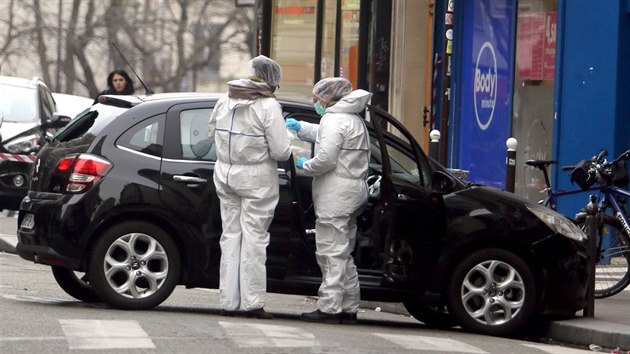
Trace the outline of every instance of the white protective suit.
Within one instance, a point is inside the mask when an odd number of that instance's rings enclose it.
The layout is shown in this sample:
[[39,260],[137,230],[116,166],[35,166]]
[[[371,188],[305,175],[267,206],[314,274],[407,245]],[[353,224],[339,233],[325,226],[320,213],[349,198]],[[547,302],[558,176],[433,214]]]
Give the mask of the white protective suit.
[[357,226],[356,219],[367,202],[368,196],[366,180],[370,155],[368,130],[358,113],[364,110],[372,94],[363,90],[355,90],[328,108],[319,125],[302,122],[298,135],[302,140],[316,141],[315,156],[303,163],[303,170],[308,174],[314,176],[312,190],[316,217],[316,256],[323,278],[318,294],[317,308],[322,312],[332,314],[343,312],[356,313],[359,307],[360,293],[357,270],[351,254],[355,247]]
[[249,311],[262,308],[265,304],[266,290],[266,248],[269,243],[269,235],[268,231],[279,197],[279,185],[277,167],[277,161],[286,160],[291,156],[290,142],[284,123],[280,104],[274,98],[240,99],[230,98],[226,95],[219,100],[212,114],[209,124],[209,137],[216,142],[217,159],[213,178],[220,201],[223,232],[220,241],[222,253],[220,268],[220,304],[222,309],[231,311],[238,310]]

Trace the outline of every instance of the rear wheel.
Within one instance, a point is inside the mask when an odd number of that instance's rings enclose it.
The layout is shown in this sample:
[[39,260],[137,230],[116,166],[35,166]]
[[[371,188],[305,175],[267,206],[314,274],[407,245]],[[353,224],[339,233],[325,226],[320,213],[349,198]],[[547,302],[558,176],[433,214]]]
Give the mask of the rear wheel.
[[175,244],[165,231],[150,222],[124,222],[115,226],[106,231],[95,244],[90,262],[89,275],[92,284],[97,293],[109,304],[120,309],[147,309],[157,306],[170,296],[179,279],[180,267],[180,255]]
[[536,302],[535,279],[532,271],[524,260],[513,253],[503,249],[485,249],[473,253],[466,257],[455,266],[448,288],[449,311],[464,328],[474,332],[493,335],[508,335],[516,331],[527,323],[532,317]]
[[601,245],[599,249],[596,267],[595,284],[595,289],[594,294],[595,298],[604,298],[612,296],[624,290],[630,283],[630,240],[627,235],[623,232],[620,221],[607,214],[604,219],[604,224],[599,233],[600,237],[599,241]]
[[102,301],[98,295],[94,291],[88,279],[87,274],[56,266],[52,266],[52,272],[55,279],[59,286],[68,294],[76,299],[89,303]]

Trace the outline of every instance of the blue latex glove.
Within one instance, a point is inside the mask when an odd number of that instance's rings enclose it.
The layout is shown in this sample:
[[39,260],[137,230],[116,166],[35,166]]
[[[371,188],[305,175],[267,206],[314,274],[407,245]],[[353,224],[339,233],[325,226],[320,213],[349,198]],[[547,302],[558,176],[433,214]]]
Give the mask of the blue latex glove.
[[288,118],[287,120],[286,118],[285,124],[288,129],[294,130],[297,132],[299,132],[301,128],[301,126],[300,122],[293,118]]
[[302,169],[303,169],[303,165],[308,159],[305,157],[301,157],[297,160],[296,164],[297,168]]

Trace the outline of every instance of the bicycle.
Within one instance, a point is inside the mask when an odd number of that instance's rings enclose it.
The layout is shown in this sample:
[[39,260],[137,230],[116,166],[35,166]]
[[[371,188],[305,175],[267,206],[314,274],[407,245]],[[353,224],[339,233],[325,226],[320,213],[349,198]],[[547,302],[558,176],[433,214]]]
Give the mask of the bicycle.
[[[630,149],[623,153],[614,160],[609,162],[605,158],[608,154],[607,149],[602,149],[598,155],[590,159],[581,161],[575,166],[564,166],[560,168],[564,171],[571,170],[571,182],[576,183],[580,188],[565,190],[553,190],[550,184],[547,167],[557,162],[553,160],[526,160],[526,165],[540,169],[543,173],[546,185],[545,191],[548,195],[538,203],[556,210],[556,202],[559,197],[591,191],[600,193],[598,205],[599,209],[596,218],[598,225],[598,258],[596,262],[595,289],[594,296],[599,299],[612,296],[624,290],[630,283],[630,216],[628,212],[628,200],[630,200],[630,192],[623,189],[629,182],[628,173],[624,165],[624,160],[630,160]],[[586,216],[585,211],[580,211],[573,220],[584,228]]]

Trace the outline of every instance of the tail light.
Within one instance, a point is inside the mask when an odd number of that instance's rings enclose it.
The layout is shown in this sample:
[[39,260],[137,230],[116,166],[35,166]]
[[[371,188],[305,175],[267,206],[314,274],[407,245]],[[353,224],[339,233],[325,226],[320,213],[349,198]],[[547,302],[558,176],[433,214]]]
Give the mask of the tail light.
[[73,193],[79,193],[87,191],[92,186],[102,177],[105,176],[112,166],[111,162],[97,156],[86,154],[81,154],[77,156],[69,156],[61,159],[57,165],[56,170],[60,172],[70,173],[68,179],[68,183],[66,188],[66,192]]

